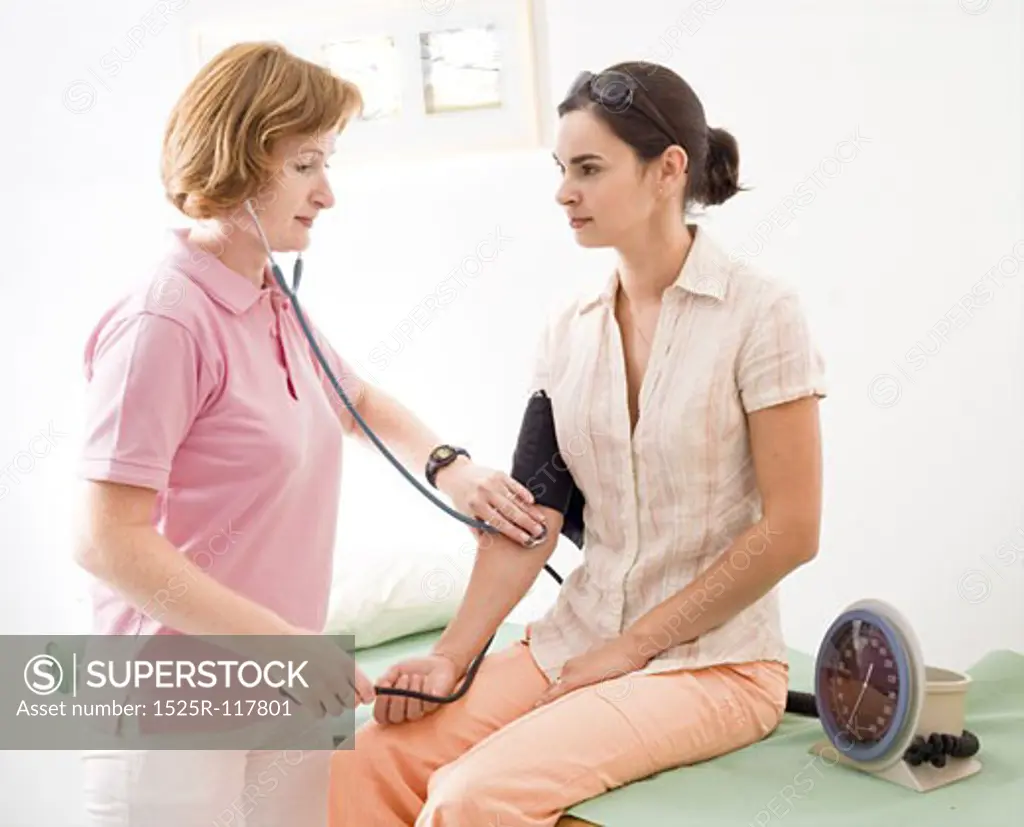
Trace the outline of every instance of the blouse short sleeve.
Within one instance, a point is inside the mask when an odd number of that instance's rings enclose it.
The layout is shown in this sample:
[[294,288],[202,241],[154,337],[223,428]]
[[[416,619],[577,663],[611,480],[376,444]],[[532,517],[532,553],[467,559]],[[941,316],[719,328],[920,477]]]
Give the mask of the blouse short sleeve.
[[178,322],[164,316],[141,312],[108,323],[91,337],[86,355],[85,417],[79,471],[83,478],[142,486],[160,491],[167,487],[175,455],[215,384],[192,334]]
[[739,392],[744,409],[748,413],[810,395],[826,397],[825,369],[824,361],[812,337],[798,295],[790,290],[772,301],[756,320],[748,338],[740,350],[737,377]]
[[528,392],[532,393],[542,390],[549,391],[550,370],[549,359],[549,347],[548,342],[549,330],[546,326],[542,331],[540,336],[534,345],[533,358],[530,374]]

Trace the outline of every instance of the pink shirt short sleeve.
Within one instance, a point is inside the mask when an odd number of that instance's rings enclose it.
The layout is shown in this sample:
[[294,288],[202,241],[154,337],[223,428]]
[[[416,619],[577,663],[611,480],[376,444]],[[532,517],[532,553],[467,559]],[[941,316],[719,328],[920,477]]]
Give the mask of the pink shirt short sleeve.
[[[319,331],[313,330],[321,354],[342,391],[353,406],[358,406],[365,390],[364,382],[348,363],[334,349]],[[314,350],[310,346],[310,357],[314,362],[323,390],[339,418],[346,428],[358,427],[348,408],[340,397],[331,379],[324,370]]]
[[178,321],[141,311],[124,317],[111,325],[90,356],[86,369],[91,386],[87,397],[85,450],[80,466],[87,477],[163,490],[167,487],[175,456],[214,387],[194,335]]

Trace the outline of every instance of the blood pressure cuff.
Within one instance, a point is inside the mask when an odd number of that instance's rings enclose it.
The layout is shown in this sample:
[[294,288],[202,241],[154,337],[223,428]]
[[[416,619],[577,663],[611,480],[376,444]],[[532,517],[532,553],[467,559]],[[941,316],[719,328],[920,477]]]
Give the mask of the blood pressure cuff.
[[530,490],[536,503],[562,513],[564,518],[561,533],[578,547],[583,548],[584,528],[583,512],[585,501],[559,451],[551,401],[544,391],[540,390],[531,395],[525,410],[516,447],[513,455],[511,476]]

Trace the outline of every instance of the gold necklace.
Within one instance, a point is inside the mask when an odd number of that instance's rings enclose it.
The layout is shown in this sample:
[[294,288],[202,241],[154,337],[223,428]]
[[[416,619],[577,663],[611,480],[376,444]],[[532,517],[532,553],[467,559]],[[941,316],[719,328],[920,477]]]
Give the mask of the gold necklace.
[[651,341],[643,332],[642,327],[639,321],[636,317],[633,310],[633,306],[627,294],[623,289],[622,293],[626,304],[627,305],[630,318],[637,333],[647,346],[653,350],[653,346]]

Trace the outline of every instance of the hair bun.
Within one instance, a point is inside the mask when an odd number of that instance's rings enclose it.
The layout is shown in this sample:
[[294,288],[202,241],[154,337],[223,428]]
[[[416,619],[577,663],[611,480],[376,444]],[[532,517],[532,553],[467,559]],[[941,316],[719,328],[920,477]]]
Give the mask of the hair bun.
[[721,204],[740,191],[739,180],[739,152],[736,140],[728,131],[720,128],[708,127],[708,153],[706,159],[703,191],[699,200],[706,205],[714,205]]

